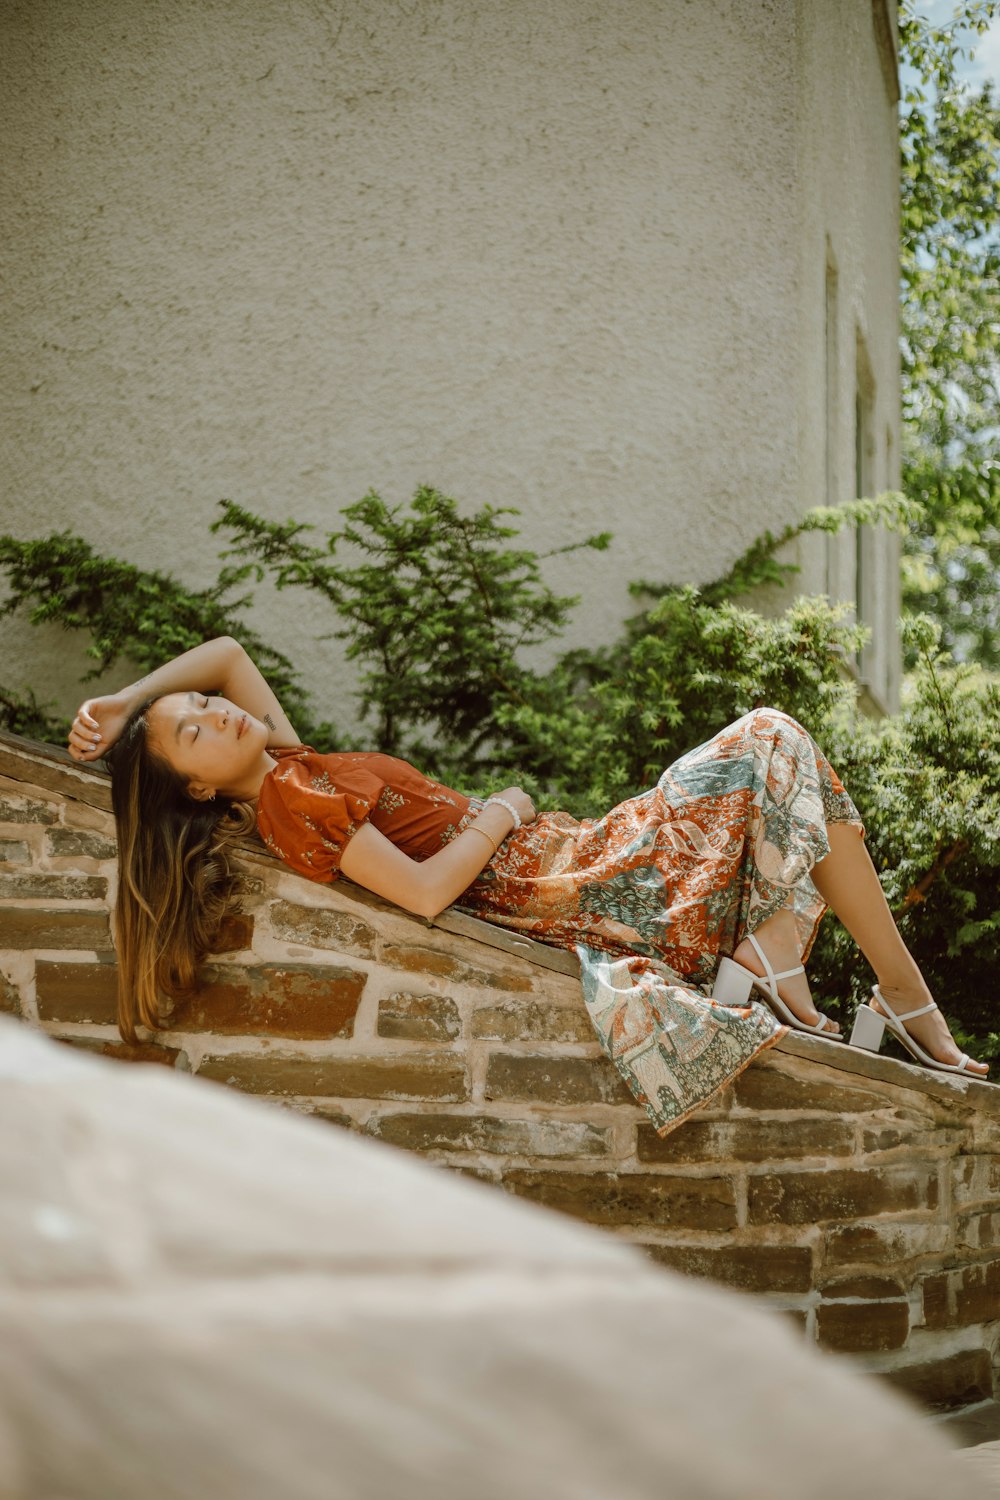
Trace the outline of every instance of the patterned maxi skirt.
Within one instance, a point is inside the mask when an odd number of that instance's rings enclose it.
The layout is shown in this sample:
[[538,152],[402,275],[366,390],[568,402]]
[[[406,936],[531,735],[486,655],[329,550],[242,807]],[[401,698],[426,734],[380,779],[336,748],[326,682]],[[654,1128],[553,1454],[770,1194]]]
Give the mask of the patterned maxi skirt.
[[786,1031],[762,1003],[726,1007],[710,999],[719,959],[787,904],[795,915],[803,961],[807,958],[826,907],[810,878],[811,866],[829,853],[826,823],[849,822],[865,837],[860,815],[835,772],[804,727],[778,710],[759,709],[745,715],[671,765],[652,789],[621,804],[600,819],[579,821],[564,813],[545,813],[507,839],[482,874],[460,898],[460,907],[483,919],[576,951],[580,959],[585,1000],[599,1039],[637,1100],[644,1105],[661,1135],[667,1133],[730,1081]]

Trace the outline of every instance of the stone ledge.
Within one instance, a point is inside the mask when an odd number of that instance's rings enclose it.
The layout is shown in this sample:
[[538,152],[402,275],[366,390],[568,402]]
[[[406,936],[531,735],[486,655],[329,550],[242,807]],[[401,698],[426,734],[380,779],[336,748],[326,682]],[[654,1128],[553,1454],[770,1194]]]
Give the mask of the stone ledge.
[[[968,1105],[1000,1120],[1000,1085],[965,1077],[933,1072],[915,1063],[875,1054],[830,1040],[789,1031],[775,1044],[777,1049],[843,1072],[888,1083],[951,1103]],[[77,765],[65,750],[0,731],[0,774],[22,782],[38,777],[32,784],[104,810],[110,810],[110,778],[104,768]],[[415,925],[465,938],[514,956],[536,967],[579,977],[579,963],[574,954],[510,932],[452,908],[432,920],[411,915],[407,919]],[[342,877],[334,887],[298,879],[298,902],[322,909],[332,890],[354,905],[374,911],[399,912],[393,904]],[[272,869],[279,863],[258,838],[234,841],[234,853],[252,868]],[[306,899],[307,890],[316,891],[315,901]]]
[[[84,766],[74,761],[67,750],[0,730],[0,775],[19,781],[29,781],[35,786],[107,811],[111,809],[110,775],[106,770],[92,765]],[[25,774],[30,765],[31,775]]]
[[404,1147],[436,1165],[574,1215],[693,1276],[749,1288],[806,1339],[897,1383],[930,1406],[990,1397],[1000,1336],[1000,1307],[994,1308],[1000,1268],[1000,1088],[791,1032],[667,1138],[657,1136],[593,1036],[572,956],[452,911],[430,924],[345,881],[323,886],[292,873],[252,839],[235,849],[244,910],[223,933],[190,1004],[178,1007],[173,1026],[127,1048],[117,1036],[107,905],[116,875],[104,773],[74,766],[62,752],[0,736],[2,835],[16,857],[7,867],[7,902],[0,906],[0,1008],[77,1050],[163,1073],[192,1075],[199,1088],[242,1090],[277,1111],[312,1116],[315,1129],[349,1131],[390,1154]]
[[885,1082],[953,1104],[967,1105],[1000,1121],[1000,1085],[961,1075],[952,1075],[930,1070],[918,1064],[880,1055],[830,1040],[790,1031],[776,1043],[776,1049],[861,1077]]

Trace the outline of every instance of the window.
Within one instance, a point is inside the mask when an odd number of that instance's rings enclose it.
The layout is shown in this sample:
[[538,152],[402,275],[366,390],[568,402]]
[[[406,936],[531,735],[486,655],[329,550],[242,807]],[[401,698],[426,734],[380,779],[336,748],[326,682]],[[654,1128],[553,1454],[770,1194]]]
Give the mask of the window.
[[[854,603],[857,621],[872,630],[871,639],[858,655],[856,665],[862,685],[872,688],[880,651],[882,633],[879,619],[878,536],[872,527],[860,526],[855,529]],[[875,466],[876,454],[874,432],[875,386],[863,340],[859,335],[857,345],[857,363],[854,434],[854,492],[856,497],[873,497],[878,488]]]
[[[840,502],[838,471],[839,353],[838,326],[838,273],[831,249],[828,243],[825,285],[825,502],[831,508]],[[825,591],[832,600],[838,595],[838,573],[834,551],[835,537],[827,537]]]

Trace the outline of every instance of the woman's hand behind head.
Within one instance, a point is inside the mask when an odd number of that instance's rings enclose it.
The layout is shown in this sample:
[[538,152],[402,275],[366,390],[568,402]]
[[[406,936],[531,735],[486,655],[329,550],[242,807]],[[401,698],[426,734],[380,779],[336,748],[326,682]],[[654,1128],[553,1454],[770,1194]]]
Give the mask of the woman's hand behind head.
[[68,749],[72,758],[81,762],[93,761],[104,755],[119,738],[132,710],[129,703],[120,693],[87,699],[79,708],[71,726],[68,739]]

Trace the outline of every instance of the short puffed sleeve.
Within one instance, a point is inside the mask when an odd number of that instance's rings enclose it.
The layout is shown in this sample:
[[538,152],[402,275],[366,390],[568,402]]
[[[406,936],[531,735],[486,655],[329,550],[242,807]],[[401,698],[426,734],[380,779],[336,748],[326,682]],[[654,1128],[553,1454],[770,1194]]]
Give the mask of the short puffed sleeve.
[[363,765],[341,763],[332,768],[334,758],[303,749],[279,753],[278,765],[263,781],[257,807],[257,827],[266,845],[282,862],[311,879],[328,883],[338,878],[343,849],[374,808],[386,785],[383,779]]

